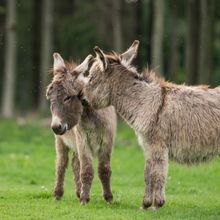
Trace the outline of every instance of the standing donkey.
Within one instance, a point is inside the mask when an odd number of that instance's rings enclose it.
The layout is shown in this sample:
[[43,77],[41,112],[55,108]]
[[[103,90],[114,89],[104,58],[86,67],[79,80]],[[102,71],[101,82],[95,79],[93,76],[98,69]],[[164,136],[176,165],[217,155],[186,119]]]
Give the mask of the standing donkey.
[[56,180],[54,192],[55,198],[59,200],[62,196],[64,191],[63,186],[65,173],[68,163],[68,153],[70,148],[74,150],[72,161],[72,166],[76,188],[76,193],[82,205],[89,202],[90,196],[89,196],[94,173],[92,165],[92,158],[97,155],[99,160],[98,171],[99,177],[102,183],[104,199],[108,202],[112,202],[113,196],[111,190],[110,182],[111,170],[110,163],[112,148],[116,131],[116,116],[114,108],[111,106],[101,110],[95,110],[86,103],[81,102],[80,98],[84,83],[78,76],[87,70],[92,56],[88,56],[83,63],[77,66],[73,63],[65,64],[63,59],[58,53],[54,53],[53,80],[47,89],[46,96],[50,101],[51,105],[52,120],[51,127],[55,134],[56,146]]
[[181,85],[177,85],[153,78],[151,74],[143,76],[137,73],[136,69],[130,65],[137,53],[139,42],[135,41],[125,53],[120,55],[114,54],[104,54],[102,50],[96,47],[94,49],[97,56],[94,61],[89,72],[88,82],[84,91],[84,98],[95,108],[101,108],[113,105],[119,114],[135,131],[138,137],[139,143],[143,146],[145,159],[145,192],[142,207],[147,208],[153,204],[158,208],[162,206],[165,202],[165,187],[168,169],[168,156],[173,159],[181,163],[194,164],[209,160],[220,153],[220,87],[212,89],[200,86],[196,87]]

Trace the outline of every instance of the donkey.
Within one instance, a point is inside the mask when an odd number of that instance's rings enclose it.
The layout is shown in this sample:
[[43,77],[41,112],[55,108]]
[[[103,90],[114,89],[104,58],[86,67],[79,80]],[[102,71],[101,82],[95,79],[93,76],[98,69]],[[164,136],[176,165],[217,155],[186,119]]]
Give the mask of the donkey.
[[130,64],[136,56],[139,44],[139,41],[135,41],[125,53],[118,55],[115,53],[109,54],[105,54],[100,48],[96,47],[94,49],[96,56],[89,72],[88,81],[83,92],[85,98],[94,108],[98,109],[113,105],[118,113],[135,131],[138,137],[139,143],[143,147],[145,159],[145,169],[144,173],[145,181],[145,190],[142,207],[147,208],[153,205],[158,209],[165,204],[165,187],[168,170],[168,158],[173,159],[180,163],[193,164],[208,161],[216,155],[220,155],[220,87],[212,89],[201,86],[196,87],[172,84],[153,77],[151,73],[142,75]]
[[92,162],[94,156],[97,156],[99,161],[98,168],[98,172],[103,188],[103,197],[107,202],[111,202],[113,198],[110,184],[111,168],[110,163],[112,148],[114,141],[116,130],[116,114],[114,108],[110,106],[104,109],[94,110],[89,104],[81,102],[81,93],[85,83],[78,76],[84,72],[88,67],[92,56],[88,56],[83,63],[77,66],[73,63],[65,63],[61,56],[57,52],[52,55],[54,59],[53,72],[53,79],[47,88],[46,97],[50,100],[52,117],[51,128],[55,134],[56,150],[56,179],[54,191],[54,196],[58,201],[62,196],[64,191],[63,187],[64,183],[65,171],[68,164],[68,153],[71,148],[74,151],[72,159],[72,166],[76,188],[76,194],[82,204],[88,203],[90,199],[90,191],[94,173]]

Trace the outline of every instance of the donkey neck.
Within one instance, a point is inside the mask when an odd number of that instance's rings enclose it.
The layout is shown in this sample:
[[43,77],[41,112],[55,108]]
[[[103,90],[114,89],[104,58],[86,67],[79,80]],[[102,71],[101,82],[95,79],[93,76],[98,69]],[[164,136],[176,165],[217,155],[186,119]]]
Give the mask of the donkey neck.
[[118,113],[128,124],[138,132],[145,133],[150,129],[152,125],[157,119],[157,114],[162,102],[161,88],[159,84],[155,82],[148,83],[139,79],[135,79],[132,74],[120,73],[116,73],[113,77],[115,82],[109,82],[114,86],[112,89],[111,99],[111,103],[116,109]]
[[100,119],[98,111],[94,109],[89,105],[85,106],[83,106],[83,111],[80,122],[79,121],[79,126],[83,129],[90,129],[88,130],[101,127],[101,123],[102,123]]
[[83,105],[83,110],[81,118],[81,122],[82,120],[84,124],[86,121],[90,121],[91,119],[92,118],[93,118],[95,113],[93,108],[89,105]]

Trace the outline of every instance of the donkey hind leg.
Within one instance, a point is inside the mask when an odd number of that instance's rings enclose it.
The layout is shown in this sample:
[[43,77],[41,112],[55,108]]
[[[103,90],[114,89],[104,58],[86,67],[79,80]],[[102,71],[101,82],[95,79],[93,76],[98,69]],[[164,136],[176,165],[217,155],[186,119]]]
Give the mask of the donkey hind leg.
[[76,188],[76,194],[78,198],[80,198],[81,188],[80,173],[80,163],[78,155],[78,153],[76,152],[73,153],[72,163],[72,167],[74,175],[74,180]]
[[64,191],[63,187],[64,183],[65,172],[68,164],[68,155],[69,149],[62,144],[61,140],[57,139],[56,142],[56,180],[54,190],[54,195],[57,200],[59,200],[62,196]]
[[143,201],[142,206],[145,209],[151,206],[153,202],[153,187],[152,180],[150,176],[151,176],[151,163],[150,161],[146,161],[145,164],[144,174],[145,186],[145,192]]
[[93,178],[94,174],[94,172],[92,164],[92,158],[89,156],[85,154],[81,154],[83,155],[80,155],[80,174],[81,186],[80,201],[82,205],[83,205],[89,202],[90,198],[90,192]]
[[165,202],[165,187],[167,174],[168,162],[168,153],[166,148],[161,148],[154,146],[152,146],[148,156],[146,160],[145,169],[145,183],[146,185],[144,198],[143,203],[143,208],[147,208],[151,206],[153,202],[157,209],[158,208],[163,206]]
[[111,189],[111,184],[110,180],[111,176],[111,167],[110,163],[111,155],[111,149],[110,152],[102,152],[99,154],[99,158],[98,171],[99,177],[101,181],[103,190],[103,196],[106,201],[110,203],[112,202],[113,198],[112,192]]
[[168,170],[168,151],[165,147],[160,153],[155,152],[154,158],[155,158],[154,164],[155,163],[156,163],[153,167],[153,172],[155,176],[154,183],[153,181],[154,191],[154,204],[156,208],[158,208],[162,207],[165,203],[165,188]]

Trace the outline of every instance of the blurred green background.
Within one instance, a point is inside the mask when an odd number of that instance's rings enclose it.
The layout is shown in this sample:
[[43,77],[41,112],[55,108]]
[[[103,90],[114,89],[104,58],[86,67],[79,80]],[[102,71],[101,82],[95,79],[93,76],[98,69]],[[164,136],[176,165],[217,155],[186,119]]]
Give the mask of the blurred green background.
[[180,83],[185,82],[189,84],[209,84],[215,86],[220,84],[220,1],[216,0],[107,0],[82,0],[77,0],[0,0],[0,92],[1,114],[6,117],[12,117],[16,115],[25,115],[30,112],[35,113],[48,111],[48,105],[45,99],[45,89],[50,77],[47,70],[52,66],[52,53],[56,51],[62,54],[65,59],[81,60],[89,53],[93,53],[92,48],[97,44],[106,51],[114,50],[120,52],[128,48],[134,39],[139,39],[141,43],[138,57],[136,63],[140,71],[145,66],[153,68],[158,74],[162,75],[168,80]]

